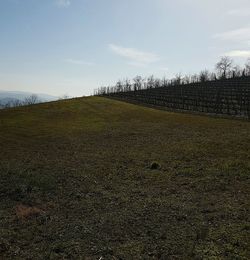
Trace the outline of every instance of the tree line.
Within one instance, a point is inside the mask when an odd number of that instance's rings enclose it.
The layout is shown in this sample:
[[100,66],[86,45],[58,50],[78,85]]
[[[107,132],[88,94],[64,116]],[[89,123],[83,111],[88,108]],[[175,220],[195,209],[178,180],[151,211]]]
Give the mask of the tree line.
[[216,63],[215,67],[215,71],[211,72],[207,69],[203,70],[199,73],[190,75],[184,75],[184,76],[180,73],[176,74],[174,78],[170,79],[164,78],[162,79],[156,78],[152,75],[146,78],[139,76],[134,77],[132,80],[128,79],[118,80],[114,86],[103,86],[99,88],[94,90],[94,95],[108,95],[114,93],[126,92],[163,87],[164,87],[193,84],[219,80],[234,78],[239,78],[243,77],[250,76],[250,59],[249,57],[243,67],[236,65],[230,57],[224,56]]
[[23,100],[12,98],[11,98],[6,102],[1,103],[1,99],[0,102],[0,108],[4,109],[5,108],[18,107],[22,106],[31,105],[39,103],[41,103],[41,100],[39,99],[37,95],[34,94],[27,97]]
[[[5,101],[6,98],[2,100],[0,98],[0,109],[3,109],[15,107],[25,106],[37,104],[45,102],[48,102],[45,100],[41,100],[38,95],[34,94],[28,96],[23,100],[22,100],[15,98],[7,98],[7,101]],[[66,94],[62,95],[64,96],[58,97],[58,100],[64,100],[72,98]]]

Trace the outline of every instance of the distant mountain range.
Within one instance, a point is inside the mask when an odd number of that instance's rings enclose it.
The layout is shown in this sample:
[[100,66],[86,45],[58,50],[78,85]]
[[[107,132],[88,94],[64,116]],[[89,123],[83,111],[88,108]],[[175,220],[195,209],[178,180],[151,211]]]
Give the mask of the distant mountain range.
[[35,94],[40,102],[46,102],[53,101],[58,99],[58,97],[46,94],[38,94],[29,92],[15,91],[4,91],[0,90],[0,106],[3,106],[10,102],[17,101],[23,101],[28,97]]

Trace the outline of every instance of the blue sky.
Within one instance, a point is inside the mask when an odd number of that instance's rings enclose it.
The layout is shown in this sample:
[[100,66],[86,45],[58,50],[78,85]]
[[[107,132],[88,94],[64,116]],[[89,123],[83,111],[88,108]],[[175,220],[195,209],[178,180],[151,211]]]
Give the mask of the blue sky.
[[159,77],[171,77],[178,73],[193,73],[205,68],[212,70],[220,56],[229,55],[239,64],[243,64],[250,55],[250,0],[99,0],[0,0],[0,90],[20,90],[38,93],[46,93],[59,96],[65,94],[76,96],[92,94],[94,89],[102,85],[112,84],[117,80],[127,77],[132,78],[137,75],[147,76],[153,74]]

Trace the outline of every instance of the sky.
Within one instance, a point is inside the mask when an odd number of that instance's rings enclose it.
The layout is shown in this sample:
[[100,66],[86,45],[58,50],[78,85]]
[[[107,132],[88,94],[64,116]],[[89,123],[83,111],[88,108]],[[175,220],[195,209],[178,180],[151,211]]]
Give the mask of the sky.
[[179,73],[185,74],[198,72],[203,69],[213,70],[216,63],[220,57],[226,55],[231,57],[239,64],[243,64],[250,55],[250,0],[82,0],[0,0],[0,90],[27,91],[37,93],[45,93],[58,96],[66,95],[73,96],[80,96],[93,94],[94,89],[101,86],[114,84],[117,80],[125,78],[134,78],[137,74],[145,77],[153,74],[157,77],[165,77],[170,78]]

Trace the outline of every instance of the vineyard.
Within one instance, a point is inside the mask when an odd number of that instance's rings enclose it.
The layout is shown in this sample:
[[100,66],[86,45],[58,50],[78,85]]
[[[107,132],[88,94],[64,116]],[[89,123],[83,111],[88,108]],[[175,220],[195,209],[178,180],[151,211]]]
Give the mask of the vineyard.
[[244,77],[217,80],[187,84],[160,86],[160,87],[141,89],[135,89],[128,91],[116,91],[104,94],[106,96],[130,102],[135,102],[154,106],[163,107],[173,110],[180,110],[211,114],[222,115],[244,118],[250,118],[250,76],[246,76]]

